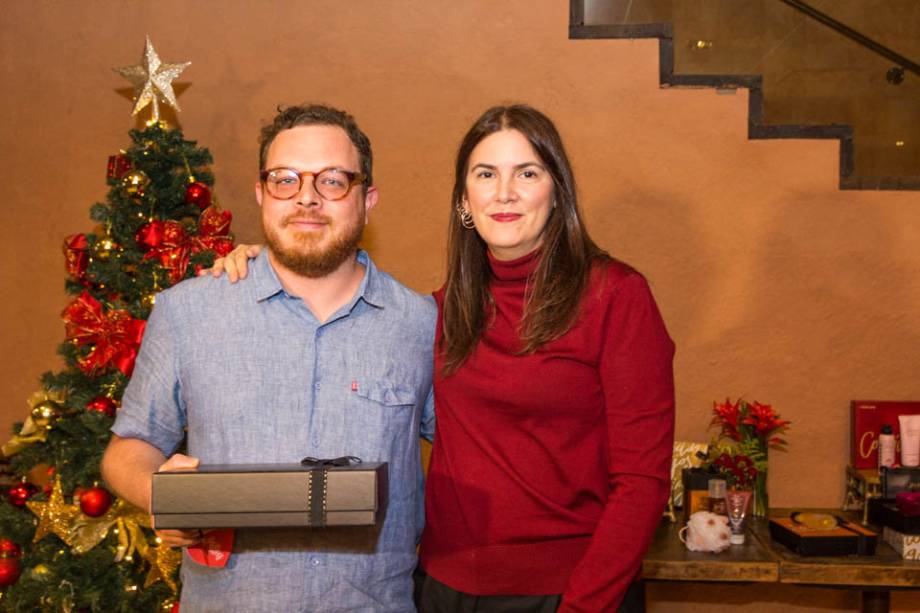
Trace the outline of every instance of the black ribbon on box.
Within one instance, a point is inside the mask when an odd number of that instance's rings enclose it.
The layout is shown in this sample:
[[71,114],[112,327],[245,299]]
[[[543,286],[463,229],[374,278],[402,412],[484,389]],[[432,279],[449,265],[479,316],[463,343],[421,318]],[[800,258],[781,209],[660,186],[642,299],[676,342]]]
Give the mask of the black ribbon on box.
[[335,467],[361,465],[362,461],[358,456],[343,456],[331,459],[320,459],[308,456],[301,460],[301,465],[308,468],[323,468],[323,470],[311,470],[311,476],[310,487],[308,493],[308,505],[311,525],[317,527],[326,527],[326,500],[328,477],[327,467]]
[[346,466],[353,466],[360,465],[362,462],[361,458],[354,456],[343,456],[331,459],[319,459],[307,456],[301,460],[301,465],[308,467]]

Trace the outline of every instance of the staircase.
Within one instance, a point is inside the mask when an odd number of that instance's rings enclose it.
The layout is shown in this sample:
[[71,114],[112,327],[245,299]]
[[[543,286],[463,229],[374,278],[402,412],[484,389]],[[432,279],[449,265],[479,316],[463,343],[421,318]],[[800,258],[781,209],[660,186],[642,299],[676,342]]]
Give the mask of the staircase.
[[905,0],[570,0],[570,39],[658,38],[661,87],[711,87],[722,91],[749,88],[748,138],[838,139],[840,143],[840,189],[920,190],[920,66],[910,59],[920,57],[920,1]]

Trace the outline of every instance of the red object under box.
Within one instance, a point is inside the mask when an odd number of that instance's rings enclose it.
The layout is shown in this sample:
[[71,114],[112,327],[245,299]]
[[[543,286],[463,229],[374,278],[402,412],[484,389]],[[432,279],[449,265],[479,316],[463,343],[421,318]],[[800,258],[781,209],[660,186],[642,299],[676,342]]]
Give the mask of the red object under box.
[[851,451],[851,460],[853,468],[878,468],[878,436],[883,425],[890,425],[896,438],[898,453],[895,461],[900,462],[900,432],[898,416],[906,414],[920,414],[920,401],[855,401],[851,402],[851,424],[852,428]]

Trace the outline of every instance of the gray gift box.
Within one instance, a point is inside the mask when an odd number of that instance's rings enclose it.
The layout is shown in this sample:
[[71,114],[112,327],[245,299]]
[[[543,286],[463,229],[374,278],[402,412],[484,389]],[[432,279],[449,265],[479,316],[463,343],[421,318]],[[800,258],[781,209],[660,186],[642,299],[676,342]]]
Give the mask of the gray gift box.
[[152,512],[156,529],[236,528],[287,527],[370,526],[383,521],[387,505],[388,477],[387,463],[361,463],[353,466],[306,466],[295,464],[203,465],[196,468],[154,473],[152,483]]

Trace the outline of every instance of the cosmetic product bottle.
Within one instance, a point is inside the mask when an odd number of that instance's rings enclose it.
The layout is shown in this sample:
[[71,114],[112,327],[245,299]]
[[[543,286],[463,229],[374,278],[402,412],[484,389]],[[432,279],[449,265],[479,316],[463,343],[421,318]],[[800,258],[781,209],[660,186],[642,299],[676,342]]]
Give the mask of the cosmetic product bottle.
[[895,449],[896,446],[892,426],[888,424],[881,426],[878,442],[878,449],[879,467],[892,467],[895,463],[896,454]]
[[726,481],[722,479],[710,479],[708,484],[709,511],[718,514],[728,516],[725,496],[726,494]]
[[920,466],[920,414],[915,415],[899,415],[901,448],[901,464],[905,467],[913,467]]

